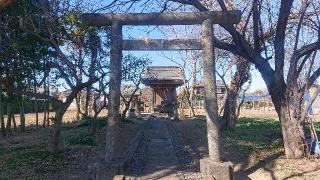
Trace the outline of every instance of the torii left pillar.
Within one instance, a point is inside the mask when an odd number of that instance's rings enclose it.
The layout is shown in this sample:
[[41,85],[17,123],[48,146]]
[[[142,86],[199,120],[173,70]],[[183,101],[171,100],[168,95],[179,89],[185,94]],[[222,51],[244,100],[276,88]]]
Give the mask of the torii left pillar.
[[121,79],[121,72],[122,50],[122,26],[118,21],[113,21],[111,27],[111,38],[110,61],[110,65],[109,72],[110,76],[109,85],[108,120],[107,126],[106,151],[105,158],[107,162],[112,160],[114,156],[115,152],[115,145],[118,131],[117,122],[119,118],[120,101]]

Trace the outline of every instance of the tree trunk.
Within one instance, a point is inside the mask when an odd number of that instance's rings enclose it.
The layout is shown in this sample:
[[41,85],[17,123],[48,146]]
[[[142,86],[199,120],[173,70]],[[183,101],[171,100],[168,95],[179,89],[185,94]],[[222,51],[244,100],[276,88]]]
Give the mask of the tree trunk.
[[223,117],[224,123],[222,128],[225,129],[231,129],[235,127],[238,117],[238,111],[237,113],[238,105],[238,97],[243,85],[250,79],[250,67],[251,63],[248,61],[244,59],[239,57],[237,60],[237,71],[232,78],[231,83],[228,89],[226,100],[224,106],[224,112]]
[[12,117],[12,121],[15,132],[17,129],[16,121],[15,117],[15,113],[13,112],[11,113]]
[[122,117],[125,118],[128,111],[130,107],[130,103],[126,102],[125,103],[124,101],[125,107],[122,113]]
[[49,98],[46,102],[46,108],[47,106],[46,110],[47,108],[46,114],[46,118],[47,126],[50,126],[50,116],[49,118],[50,111],[49,102]]
[[47,119],[46,115],[47,117],[47,113],[46,102],[47,101],[45,98],[43,105],[43,109],[44,109],[43,113],[44,113],[43,123],[43,127],[47,126],[46,125]]
[[277,86],[276,91],[271,91],[272,100],[275,106],[276,111],[280,120],[282,133],[285,152],[287,158],[302,158],[305,153],[305,146],[304,120],[301,120],[301,116],[303,107],[303,94],[292,90],[291,92],[284,90],[281,86]]
[[98,113],[95,113],[92,119],[91,124],[91,132],[92,134],[96,134],[97,121]]
[[190,90],[186,90],[187,96],[187,98],[189,109],[191,113],[191,117],[195,117],[195,113],[192,101],[193,96],[192,98],[191,92],[188,91]]
[[90,95],[91,89],[91,87],[87,87],[86,90],[85,106],[85,109],[84,116],[87,117],[89,116],[89,109],[90,101],[91,93]]
[[82,96],[81,98],[81,92],[79,92],[76,98],[76,120],[79,121],[80,120],[81,106],[81,100]]
[[36,128],[40,127],[39,126],[39,119],[38,106],[38,101],[35,97],[35,104],[34,104],[36,119]]
[[194,94],[196,86],[197,76],[197,60],[199,60],[195,57],[193,58],[192,73],[192,83],[189,97],[189,101],[191,102],[190,106],[193,118],[196,115],[194,109],[194,103],[193,105],[194,99]]
[[72,92],[71,93],[65,102],[60,104],[56,110],[54,119],[53,128],[51,135],[51,139],[50,139],[48,148],[50,152],[56,152],[59,150],[59,146],[60,129],[63,117],[68,108],[78,93],[79,91],[80,90]]
[[186,97],[186,98],[190,112],[191,113],[190,116],[193,117],[195,116],[194,107],[193,109],[192,99],[190,98],[193,98],[189,95],[191,94],[188,86],[184,70],[183,71],[182,75],[184,84],[184,89]]
[[0,81],[0,122],[2,134],[4,136],[6,136],[5,126],[4,115],[3,101],[2,97],[3,99],[2,94],[2,85]]
[[231,87],[227,93],[227,97],[225,102],[224,109],[223,117],[224,123],[222,127],[224,129],[231,129],[235,127],[236,122],[238,118],[237,113],[237,106],[238,92],[233,87],[231,90]]
[[70,104],[68,106],[66,103],[62,103],[64,104],[60,105],[56,112],[54,120],[53,128],[51,138],[48,149],[49,149],[50,152],[57,152],[59,150],[59,146],[60,129],[62,121],[63,116],[65,113]]
[[7,123],[6,128],[8,133],[9,132],[10,134],[11,130],[11,122],[12,118],[11,109],[11,104],[10,99],[8,96],[7,107]]
[[[36,128],[40,127],[39,126],[39,117],[38,110],[39,112],[38,107],[38,100],[36,97],[34,101],[34,106],[36,118]],[[34,76],[34,93],[37,93],[37,89],[36,80],[35,74]]]
[[25,117],[24,102],[23,97],[21,97],[20,112],[20,119],[21,131],[23,132],[25,129]]

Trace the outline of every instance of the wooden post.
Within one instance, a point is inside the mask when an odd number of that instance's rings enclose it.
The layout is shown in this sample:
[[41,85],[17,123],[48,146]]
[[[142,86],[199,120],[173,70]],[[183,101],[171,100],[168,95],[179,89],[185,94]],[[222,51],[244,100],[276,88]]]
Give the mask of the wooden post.
[[203,22],[202,27],[202,32],[201,39],[203,50],[203,66],[204,82],[205,104],[206,112],[207,128],[208,146],[209,154],[209,158],[205,158],[200,160],[200,170],[204,178],[210,180],[219,179],[226,179],[233,180],[233,164],[230,162],[220,162],[220,149],[219,136],[218,113],[217,94],[215,70],[215,61],[213,41],[213,25],[211,20],[208,19]]
[[202,31],[201,40],[203,48],[203,61],[204,87],[205,97],[206,109],[207,129],[208,143],[209,155],[210,159],[216,161],[220,161],[219,140],[218,112],[217,98],[216,89],[215,63],[214,49],[213,44],[213,25],[211,20],[205,20],[202,25]]
[[117,132],[117,124],[119,119],[120,99],[121,76],[121,72],[122,50],[122,26],[118,21],[113,21],[111,29],[111,46],[110,67],[109,96],[108,117],[107,136],[106,149],[106,153],[105,157],[106,161],[111,161],[114,155]]
[[155,98],[155,90],[153,86],[152,88],[152,97],[151,102],[152,100],[151,107],[151,113],[154,113],[154,108],[156,96]]

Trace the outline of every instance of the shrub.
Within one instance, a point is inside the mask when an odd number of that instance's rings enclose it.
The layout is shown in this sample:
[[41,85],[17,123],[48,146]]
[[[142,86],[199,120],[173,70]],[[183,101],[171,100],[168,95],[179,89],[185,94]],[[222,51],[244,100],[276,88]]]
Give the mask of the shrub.
[[95,138],[91,135],[87,133],[83,133],[78,136],[74,137],[69,140],[69,143],[72,145],[81,145],[96,146],[97,144]]

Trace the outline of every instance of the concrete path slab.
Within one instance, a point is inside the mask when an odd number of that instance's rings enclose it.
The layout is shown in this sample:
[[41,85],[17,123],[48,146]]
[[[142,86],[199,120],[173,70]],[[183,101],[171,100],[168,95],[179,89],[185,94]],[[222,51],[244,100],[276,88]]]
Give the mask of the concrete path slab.
[[167,125],[168,121],[164,119],[155,117],[155,118],[151,119],[147,128],[145,136],[145,141],[147,148],[147,150],[144,155],[144,162],[141,168],[141,172],[135,179],[143,180],[150,179],[161,179],[176,180],[185,179],[178,174],[179,168],[179,162],[177,157],[169,134]]

